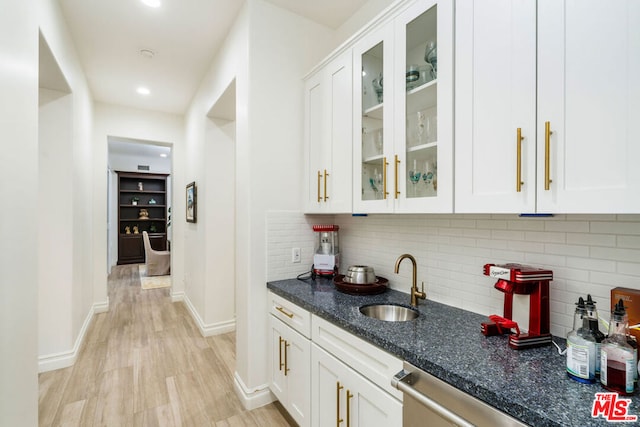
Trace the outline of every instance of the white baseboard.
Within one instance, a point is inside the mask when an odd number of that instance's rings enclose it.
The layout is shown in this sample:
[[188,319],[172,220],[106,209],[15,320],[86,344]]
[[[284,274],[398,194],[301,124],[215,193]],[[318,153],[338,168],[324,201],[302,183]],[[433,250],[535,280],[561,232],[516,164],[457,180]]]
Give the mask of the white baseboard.
[[93,313],[95,314],[99,313],[108,312],[109,308],[109,301],[108,296],[106,300],[106,301],[99,303],[94,303],[93,308]]
[[38,358],[38,372],[40,373],[68,367],[73,365],[77,359],[79,351],[85,338],[86,333],[92,321],[94,314],[108,311],[109,301],[98,303],[94,303],[88,313],[84,321],[80,331],[71,350],[64,352],[40,356]]
[[196,323],[200,331],[202,336],[213,336],[235,331],[235,326],[236,324],[235,319],[225,321],[209,324],[205,324],[197,311],[187,296],[183,294],[183,301],[185,304],[192,317]]
[[185,293],[183,291],[181,292],[174,292],[172,289],[171,291],[171,301],[175,303],[175,302],[179,302],[184,301],[185,297]]
[[243,406],[247,410],[252,410],[266,405],[276,400],[276,396],[272,393],[266,384],[253,388],[248,388],[244,383],[236,371],[234,374],[234,389]]

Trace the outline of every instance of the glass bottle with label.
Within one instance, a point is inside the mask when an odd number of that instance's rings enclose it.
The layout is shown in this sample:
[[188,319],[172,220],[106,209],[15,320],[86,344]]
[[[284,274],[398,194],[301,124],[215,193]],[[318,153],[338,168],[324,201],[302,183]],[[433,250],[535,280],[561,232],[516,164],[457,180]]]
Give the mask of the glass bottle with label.
[[634,392],[634,359],[633,348],[627,343],[628,327],[627,317],[622,299],[620,299],[612,312],[609,327],[609,333],[607,338],[602,342],[601,355],[601,384],[608,390],[620,393],[628,396]]
[[599,377],[601,368],[600,366],[601,358],[601,344],[605,337],[604,333],[601,332],[599,328],[599,320],[597,310],[595,306],[596,302],[592,300],[591,294],[587,294],[587,301],[585,302],[585,306],[587,313],[589,325],[589,328],[592,332],[596,340],[596,367],[595,369],[596,377]]
[[566,367],[569,377],[577,381],[585,383],[595,383],[596,359],[596,340],[594,335],[589,326],[589,317],[588,317],[584,299],[580,297],[575,309],[573,329],[567,336],[567,356]]

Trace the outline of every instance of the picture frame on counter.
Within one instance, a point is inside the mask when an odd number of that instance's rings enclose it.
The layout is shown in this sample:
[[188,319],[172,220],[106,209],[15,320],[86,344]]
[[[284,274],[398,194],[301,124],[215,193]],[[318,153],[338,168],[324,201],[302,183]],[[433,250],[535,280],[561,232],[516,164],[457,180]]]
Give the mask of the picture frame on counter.
[[197,189],[195,181],[190,183],[186,187],[186,222],[197,223]]

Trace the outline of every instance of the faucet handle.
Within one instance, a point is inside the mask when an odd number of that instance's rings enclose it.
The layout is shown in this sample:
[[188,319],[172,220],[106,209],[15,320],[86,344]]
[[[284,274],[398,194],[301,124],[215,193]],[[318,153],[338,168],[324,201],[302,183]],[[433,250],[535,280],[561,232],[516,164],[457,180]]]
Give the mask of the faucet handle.
[[426,299],[426,294],[424,290],[424,281],[422,281],[421,284],[421,292],[417,292],[417,294],[418,298],[422,299]]

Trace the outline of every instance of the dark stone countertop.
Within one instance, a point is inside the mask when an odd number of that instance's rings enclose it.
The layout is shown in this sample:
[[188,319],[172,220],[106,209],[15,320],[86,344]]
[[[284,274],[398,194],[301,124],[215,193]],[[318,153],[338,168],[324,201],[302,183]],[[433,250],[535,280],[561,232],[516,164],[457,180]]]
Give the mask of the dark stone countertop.
[[[370,296],[353,296],[338,292],[330,279],[302,280],[291,279],[266,283],[271,291],[388,352],[412,364],[481,400],[532,426],[587,426],[610,425],[603,417],[591,418],[591,411],[595,393],[605,391],[600,384],[582,384],[568,378],[565,369],[565,356],[559,355],[555,346],[513,351],[508,347],[506,336],[485,337],[480,331],[480,323],[486,320],[485,316],[427,300],[419,300],[420,316],[415,320],[404,322],[387,322],[366,317],[359,312],[359,306],[375,303],[392,303],[408,306],[410,295],[390,289],[382,294]],[[640,415],[640,398],[636,391],[629,406],[629,415]],[[561,348],[565,348],[565,339],[553,337]]]

